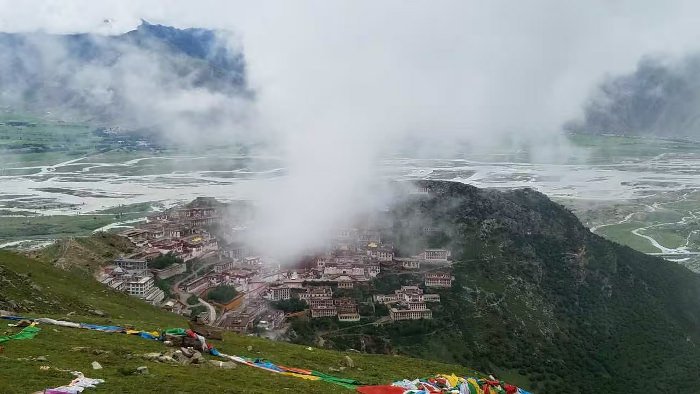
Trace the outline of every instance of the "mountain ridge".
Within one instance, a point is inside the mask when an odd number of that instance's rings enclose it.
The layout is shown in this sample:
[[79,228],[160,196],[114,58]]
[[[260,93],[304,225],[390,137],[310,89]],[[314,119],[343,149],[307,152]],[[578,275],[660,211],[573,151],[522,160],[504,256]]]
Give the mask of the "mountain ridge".
[[[0,59],[0,104],[16,112],[49,113],[60,118],[75,118],[103,124],[126,124],[133,128],[148,127],[178,116],[180,120],[193,114],[194,98],[205,99],[207,94],[213,99],[245,102],[254,96],[248,87],[246,63],[243,51],[232,44],[233,34],[200,28],[181,29],[142,22],[136,29],[119,35],[102,35],[93,33],[51,34],[42,32],[20,33],[0,33],[0,50],[7,55]],[[211,113],[197,115],[211,118]],[[170,101],[166,107],[158,103]],[[179,97],[181,102],[171,101]]]
[[[506,376],[510,373],[526,376],[535,392],[560,393],[583,393],[591,390],[609,393],[662,392],[669,387],[691,389],[700,385],[700,380],[690,377],[700,365],[700,277],[678,264],[641,253],[604,239],[590,232],[569,210],[538,192],[528,189],[504,191],[481,189],[458,183],[428,181],[419,184],[431,190],[431,197],[400,203],[392,213],[398,218],[394,242],[400,248],[411,240],[419,240],[415,248],[431,246],[421,231],[425,226],[442,229],[448,241],[437,246],[453,249],[453,288],[440,291],[441,303],[434,309],[432,320],[377,327],[359,327],[344,334],[352,333],[365,342],[378,345],[375,351],[391,351],[418,357],[460,363]],[[389,292],[405,283],[380,274],[375,285]],[[343,337],[324,337],[336,349],[358,346],[356,342]],[[299,332],[316,329],[299,325]],[[391,344],[389,350],[381,347],[387,342]],[[651,383],[648,376],[659,375]]]

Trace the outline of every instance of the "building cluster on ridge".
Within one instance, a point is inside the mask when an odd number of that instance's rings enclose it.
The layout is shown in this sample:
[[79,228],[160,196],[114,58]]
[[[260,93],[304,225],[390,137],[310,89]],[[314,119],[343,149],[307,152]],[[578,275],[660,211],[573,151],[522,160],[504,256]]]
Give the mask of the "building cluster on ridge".
[[[224,213],[223,204],[208,198],[199,198],[190,203],[150,215],[146,223],[120,233],[137,245],[138,252],[117,259],[99,273],[99,278],[104,284],[175,312],[186,313],[191,309],[184,301],[193,294],[201,300],[210,291],[219,286],[232,286],[239,294],[225,304],[216,304],[216,317],[202,313],[201,318],[209,324],[241,332],[251,332],[261,328],[272,330],[282,327],[285,314],[274,308],[274,302],[298,299],[309,308],[303,314],[310,318],[334,318],[342,322],[355,322],[361,319],[360,304],[385,304],[389,312],[388,321],[395,321],[433,318],[429,304],[440,303],[440,295],[430,289],[450,288],[453,280],[451,273],[451,252],[446,249],[426,249],[414,256],[400,257],[392,243],[383,242],[380,227],[369,225],[337,229],[330,238],[324,251],[312,258],[310,264],[293,268],[282,267],[274,260],[264,257],[264,251],[251,251],[243,241],[246,226],[239,224],[221,234]],[[350,296],[356,287],[371,290],[373,281],[383,272],[387,275],[406,273],[412,278],[421,276],[423,281],[402,286],[391,294],[373,294],[371,299],[356,299]],[[166,253],[183,260],[161,269],[149,268],[149,262]],[[180,280],[172,285],[173,299],[165,300],[165,293],[155,282],[174,277]],[[424,233],[440,231],[427,226]]]
[[[331,250],[327,253],[317,257],[314,265],[302,276],[296,272],[292,275],[270,285],[266,297],[274,301],[287,300],[295,297],[309,304],[310,318],[331,317],[337,316],[339,321],[356,321],[361,318],[357,310],[357,303],[340,302],[333,295],[332,287],[339,289],[351,289],[357,285],[361,285],[377,277],[384,267],[390,269],[418,270],[429,265],[431,271],[424,272],[424,283],[427,288],[450,288],[453,279],[449,271],[451,254],[449,250],[441,249],[427,249],[415,256],[408,258],[397,258],[393,245],[382,243],[379,231],[373,230],[345,229],[340,231],[331,243]],[[430,302],[439,302],[439,294],[423,294],[423,290],[416,286],[404,286],[400,291],[414,291],[409,289],[417,289],[420,293],[421,302],[390,302],[390,317],[391,321],[414,319],[432,319],[432,313],[423,300],[424,296]]]

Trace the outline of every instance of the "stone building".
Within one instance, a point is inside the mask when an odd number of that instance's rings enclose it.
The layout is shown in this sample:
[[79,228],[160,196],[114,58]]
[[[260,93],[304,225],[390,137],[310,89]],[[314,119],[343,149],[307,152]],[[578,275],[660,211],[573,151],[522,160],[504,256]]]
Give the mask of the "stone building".
[[444,272],[429,272],[425,274],[425,287],[433,287],[448,288],[452,286],[453,278],[450,273]]

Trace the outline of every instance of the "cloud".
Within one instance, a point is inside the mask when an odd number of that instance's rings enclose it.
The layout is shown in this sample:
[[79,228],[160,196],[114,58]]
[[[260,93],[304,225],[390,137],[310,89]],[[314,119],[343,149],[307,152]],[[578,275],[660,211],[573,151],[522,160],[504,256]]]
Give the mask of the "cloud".
[[700,98],[700,80],[698,76],[700,69],[700,54],[694,53],[685,57],[649,56],[643,58],[633,73],[607,78],[598,88],[585,107],[585,117],[581,120],[571,122],[566,126],[574,130],[596,133],[636,134],[664,136],[686,136],[697,137],[700,126],[698,121]]
[[[376,161],[411,140],[414,149],[436,157],[467,143],[475,149],[513,141],[533,146],[540,156],[560,160],[570,148],[559,136],[561,123],[580,115],[582,104],[594,85],[607,73],[632,70],[641,55],[659,51],[682,53],[696,47],[700,33],[694,17],[699,9],[695,2],[597,1],[574,3],[554,1],[434,1],[416,2],[394,1],[279,1],[239,2],[202,0],[194,3],[183,1],[82,1],[0,1],[0,30],[93,31],[116,34],[132,28],[140,18],[181,27],[198,26],[236,31],[245,50],[251,87],[256,93],[253,131],[271,141],[287,162],[289,177],[261,193],[269,244],[291,253],[340,222],[345,215],[368,205],[378,171]],[[213,97],[198,97],[196,92],[188,92],[188,99],[170,94],[154,97],[157,106],[177,109],[194,105],[229,112]],[[158,79],[136,77],[134,90]],[[103,90],[94,90],[95,99],[108,99]]]

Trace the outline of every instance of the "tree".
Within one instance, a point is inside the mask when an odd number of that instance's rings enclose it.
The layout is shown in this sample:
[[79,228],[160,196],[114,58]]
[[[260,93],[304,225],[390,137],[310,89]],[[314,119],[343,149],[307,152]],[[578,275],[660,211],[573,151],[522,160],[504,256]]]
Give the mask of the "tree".
[[220,285],[210,290],[207,294],[206,299],[214,301],[223,304],[230,302],[238,294],[233,286],[225,285]]
[[186,301],[188,305],[195,305],[199,303],[199,298],[195,295],[193,294],[188,297]]
[[292,299],[276,301],[272,303],[273,308],[280,310],[286,313],[292,313],[301,311],[307,308],[306,302],[296,298],[290,298]]
[[150,268],[157,269],[163,269],[168,267],[171,265],[178,263],[183,263],[182,259],[176,256],[171,252],[166,254],[162,254],[155,258],[148,263]]

